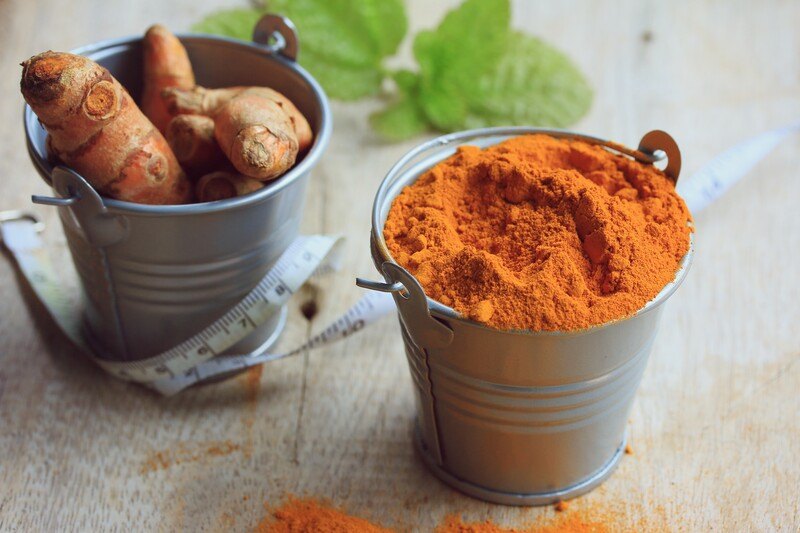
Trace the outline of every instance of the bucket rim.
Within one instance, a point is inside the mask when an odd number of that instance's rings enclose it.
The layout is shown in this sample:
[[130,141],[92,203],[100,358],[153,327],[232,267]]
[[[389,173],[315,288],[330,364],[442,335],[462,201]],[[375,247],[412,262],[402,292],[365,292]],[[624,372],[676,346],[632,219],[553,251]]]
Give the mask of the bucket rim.
[[[526,134],[544,134],[559,138],[583,140],[595,144],[611,144],[614,150],[630,156],[634,151],[620,144],[569,130],[523,126],[501,127],[503,126],[465,130],[433,138],[418,145],[407,152],[390,168],[380,185],[374,199],[371,216],[372,220],[371,236],[374,264],[381,273],[381,266],[385,261],[400,266],[393,258],[383,237],[383,226],[385,222],[381,220],[382,208],[388,203],[392,202],[396,196],[389,196],[392,189],[406,174],[417,171],[418,166],[429,161],[414,164],[418,157],[432,150],[439,148],[455,147],[466,141],[490,137],[506,138]],[[441,303],[425,294],[427,304],[432,316],[461,323],[467,326],[510,335],[552,337],[566,337],[579,336],[597,332],[650,312],[658,308],[674,293],[684,280],[690,268],[694,254],[694,232],[690,233],[689,248],[679,263],[673,279],[665,285],[659,293],[638,310],[628,315],[605,322],[574,330],[503,330],[491,327],[463,316],[452,308]],[[450,155],[443,155],[438,161],[446,159]]]
[[[314,142],[301,161],[277,179],[267,182],[261,190],[243,196],[210,202],[169,205],[155,205],[134,203],[100,196],[104,207],[111,213],[123,215],[128,214],[143,216],[186,216],[212,213],[236,209],[263,202],[290,186],[313,168],[318,162],[329,143],[332,131],[332,115],[327,95],[314,77],[296,62],[271,51],[265,46],[254,42],[202,33],[177,33],[178,40],[209,44],[246,51],[278,63],[299,75],[312,90],[320,115],[320,128],[315,133]],[[26,102],[23,108],[23,121],[26,139],[26,146],[32,163],[44,181],[50,185],[50,174],[55,166],[42,157],[32,138],[32,129],[40,127],[37,116]],[[143,39],[141,34],[99,41],[73,49],[69,53],[90,57],[113,48],[137,46]]]

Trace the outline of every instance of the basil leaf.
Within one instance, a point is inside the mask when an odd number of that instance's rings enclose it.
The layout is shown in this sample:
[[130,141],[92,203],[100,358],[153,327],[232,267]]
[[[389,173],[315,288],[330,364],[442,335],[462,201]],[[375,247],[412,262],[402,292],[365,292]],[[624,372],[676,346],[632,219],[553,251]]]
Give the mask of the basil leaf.
[[421,32],[416,36],[413,48],[420,70],[420,104],[431,123],[440,129],[448,131],[457,129],[463,125],[467,112],[466,100],[469,95],[476,93],[478,80],[498,61],[506,49],[510,30],[510,8],[508,0],[467,0],[457,8],[449,12],[435,30]]
[[297,27],[300,44],[299,63],[310,71],[333,98],[350,100],[379,93],[385,73],[382,64],[384,58],[394,54],[407,31],[407,18],[402,0],[271,0],[268,4],[269,10],[289,17]]
[[514,32],[507,49],[495,66],[479,78],[475,91],[468,96],[466,117],[459,127],[470,128],[505,125],[530,125],[554,127],[566,127],[578,121],[589,110],[592,100],[592,90],[581,72],[566,55],[539,39],[519,32]]
[[429,124],[418,102],[418,93],[419,77],[410,71],[402,70],[394,73],[393,77],[398,89],[399,96],[394,103],[382,111],[371,115],[370,120],[372,126],[385,140],[395,141],[404,140],[420,134],[429,128]]
[[191,27],[194,32],[213,34],[235,38],[248,41],[252,39],[253,30],[257,22],[264,13],[263,11],[254,9],[228,9],[215,12],[209,15],[202,20]]

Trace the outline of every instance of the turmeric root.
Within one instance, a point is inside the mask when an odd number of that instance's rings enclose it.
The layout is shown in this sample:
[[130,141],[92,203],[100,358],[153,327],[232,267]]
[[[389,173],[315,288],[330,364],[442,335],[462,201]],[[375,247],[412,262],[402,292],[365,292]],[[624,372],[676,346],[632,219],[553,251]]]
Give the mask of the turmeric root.
[[163,26],[156,24],[148,29],[143,39],[144,59],[144,83],[142,99],[142,109],[145,114],[163,134],[172,117],[161,95],[164,89],[172,87],[183,89],[191,89],[195,84],[195,79],[192,67],[186,51],[180,41],[167,29]]
[[267,87],[235,87],[219,89],[208,89],[197,86],[190,89],[167,89],[163,94],[167,106],[172,114],[200,114],[214,117],[225,104],[235,97],[244,94],[250,94],[260,96],[273,101],[286,113],[291,122],[298,141],[299,152],[303,152],[309,148],[313,140],[313,132],[306,118],[288,98],[279,92]]
[[184,169],[193,177],[200,176],[210,171],[221,167],[227,160],[220,149],[214,136],[214,120],[204,115],[178,115],[171,120],[165,132],[165,136],[177,159]]
[[50,135],[48,145],[60,159],[87,179],[101,194],[122,200],[150,204],[178,204],[190,201],[192,194],[191,185],[163,136],[139,109],[127,92],[106,69],[85,57],[71,54],[47,51],[22,63],[21,92]]
[[251,94],[242,94],[233,98],[215,114],[215,137],[221,148],[236,169],[246,176],[262,181],[276,178],[291,168],[295,161],[298,151],[298,144],[296,136],[289,120],[278,104],[271,100]]
[[198,181],[195,188],[195,192],[196,196],[200,202],[207,202],[226,199],[244,195],[258,190],[264,187],[264,183],[232,172],[218,171],[203,176]]

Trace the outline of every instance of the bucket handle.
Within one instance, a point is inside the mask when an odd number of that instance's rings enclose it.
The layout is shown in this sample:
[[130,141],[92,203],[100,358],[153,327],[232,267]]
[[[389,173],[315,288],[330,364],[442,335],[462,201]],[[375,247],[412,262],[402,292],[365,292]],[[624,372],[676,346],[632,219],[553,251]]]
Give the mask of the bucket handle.
[[359,287],[392,294],[404,324],[413,343],[421,349],[447,347],[452,341],[454,333],[448,326],[431,315],[427,297],[418,281],[407,271],[403,267],[388,261],[383,263],[381,269],[387,282],[379,282],[357,278],[356,283]]
[[69,208],[77,221],[86,238],[93,246],[106,247],[124,240],[128,234],[128,225],[127,220],[124,216],[110,214],[99,195],[94,189],[84,178],[74,171],[64,166],[56,166],[52,173],[52,186],[58,197],[35,195],[31,197],[33,203],[44,205]]
[[253,32],[252,40],[273,54],[278,54],[285,58],[295,62],[297,58],[299,47],[296,29],[294,24],[289,18],[274,14],[265,14],[257,23]]

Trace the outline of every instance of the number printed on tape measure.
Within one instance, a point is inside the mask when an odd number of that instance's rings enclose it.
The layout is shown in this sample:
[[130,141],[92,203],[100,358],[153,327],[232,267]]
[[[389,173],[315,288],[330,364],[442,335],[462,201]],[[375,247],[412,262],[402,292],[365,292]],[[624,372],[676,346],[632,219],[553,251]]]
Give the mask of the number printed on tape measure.
[[316,335],[300,346],[290,351],[278,354],[245,355],[227,356],[205,361],[179,376],[152,381],[147,385],[164,395],[172,395],[196,383],[215,376],[285,358],[344,338],[367,327],[370,323],[395,310],[394,301],[390,294],[375,292],[367,292],[355,305]]

